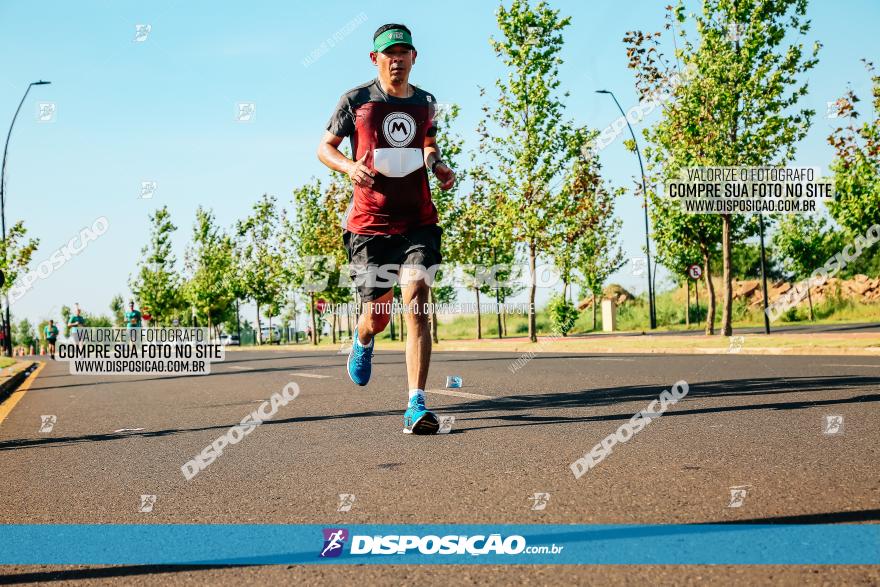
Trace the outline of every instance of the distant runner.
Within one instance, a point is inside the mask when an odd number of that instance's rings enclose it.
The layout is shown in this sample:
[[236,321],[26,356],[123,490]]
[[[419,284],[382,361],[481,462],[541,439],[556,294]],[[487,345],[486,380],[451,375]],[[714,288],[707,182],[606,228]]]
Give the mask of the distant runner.
[[56,343],[59,331],[53,320],[50,319],[48,324],[44,330],[45,335],[49,349],[50,354],[50,358],[54,360],[55,358]]
[[130,329],[135,328],[142,328],[142,315],[140,311],[135,308],[135,303],[133,300],[129,302],[129,311],[125,313],[125,317],[126,327]]
[[77,334],[80,328],[85,327],[85,321],[81,314],[81,309],[77,306],[76,310],[74,315],[70,316],[67,324],[69,331],[70,337],[77,341]]
[[[427,313],[423,310],[429,302],[430,286],[418,271],[441,263],[441,230],[430,190],[428,170],[436,177],[443,190],[452,189],[456,174],[442,161],[435,137],[437,130],[434,124],[436,99],[429,93],[408,83],[409,75],[417,56],[410,30],[402,24],[385,24],[376,31],[370,58],[378,72],[378,77],[343,94],[330,119],[318,149],[318,157],[328,168],[348,174],[354,184],[353,196],[343,219],[343,239],[364,310],[359,320],[348,361],[348,374],[355,384],[363,386],[369,382],[375,335],[383,331],[389,322],[392,298],[392,283],[376,284],[378,268],[386,265],[395,282],[399,274],[404,305],[415,304],[417,311],[406,311],[407,333],[406,358],[410,400],[404,416],[404,433],[435,434],[440,426],[436,415],[426,409],[424,391],[430,362],[431,342]],[[354,162],[342,154],[338,148],[346,136],[350,139]]]

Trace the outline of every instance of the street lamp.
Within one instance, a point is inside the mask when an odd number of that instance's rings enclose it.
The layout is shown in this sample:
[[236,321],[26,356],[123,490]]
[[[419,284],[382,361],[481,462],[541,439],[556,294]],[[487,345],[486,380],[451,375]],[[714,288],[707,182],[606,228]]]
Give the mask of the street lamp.
[[606,90],[596,90],[597,93],[610,95],[614,101],[625,121],[633,139],[640,166],[643,190],[644,204],[644,213],[646,237],[646,253],[647,257],[648,289],[650,324],[651,329],[656,329],[656,313],[653,284],[651,263],[648,210],[648,205],[645,174],[642,159],[635,134],[621,106],[612,91]]
[[[11,122],[4,149],[2,164],[0,168],[0,224],[2,224],[2,240],[4,247],[4,255],[6,255],[5,203],[5,173],[8,148],[11,135],[16,119],[23,104],[32,86],[39,85],[49,85],[51,82],[41,80],[29,84]],[[8,294],[5,297],[5,315],[3,328],[5,349],[8,356],[12,355],[11,331],[10,326],[10,312]]]

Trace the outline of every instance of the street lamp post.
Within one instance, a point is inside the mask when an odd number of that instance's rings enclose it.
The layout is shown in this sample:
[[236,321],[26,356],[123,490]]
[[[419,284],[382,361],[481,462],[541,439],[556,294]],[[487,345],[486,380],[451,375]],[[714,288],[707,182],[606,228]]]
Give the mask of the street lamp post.
[[644,214],[646,237],[646,245],[648,288],[650,326],[651,330],[656,328],[656,313],[652,273],[650,246],[648,206],[646,183],[644,168],[642,159],[635,134],[621,106],[613,92],[608,90],[598,90],[597,93],[610,95],[614,101],[625,121],[632,137],[640,166],[644,201]]
[[[5,173],[8,149],[9,143],[14,125],[21,108],[32,86],[39,85],[49,85],[51,82],[41,80],[29,84],[23,96],[10,125],[5,144],[2,165],[0,168],[0,225],[2,225],[2,240],[4,247],[4,257],[7,253],[6,248],[5,205]],[[10,320],[10,312],[8,295],[5,295],[5,314],[3,327],[5,348],[8,356],[12,356],[12,350]]]

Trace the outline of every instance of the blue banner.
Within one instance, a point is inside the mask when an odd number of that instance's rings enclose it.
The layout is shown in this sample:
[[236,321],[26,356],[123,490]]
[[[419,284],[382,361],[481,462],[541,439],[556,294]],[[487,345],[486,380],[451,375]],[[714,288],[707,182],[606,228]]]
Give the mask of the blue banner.
[[880,564],[880,524],[790,525],[707,524],[703,525],[224,525],[145,524],[141,525],[36,525],[0,525],[0,564],[86,564],[93,565],[158,564],[252,565],[269,564],[722,564]]

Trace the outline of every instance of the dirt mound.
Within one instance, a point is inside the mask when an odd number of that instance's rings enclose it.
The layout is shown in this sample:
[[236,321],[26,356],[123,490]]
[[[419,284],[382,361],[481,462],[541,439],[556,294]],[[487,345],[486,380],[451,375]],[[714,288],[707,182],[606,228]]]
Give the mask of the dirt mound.
[[[826,280],[824,284],[815,286],[809,290],[814,304],[821,303],[831,297],[840,297],[866,303],[880,302],[880,277],[873,278],[860,274],[847,281],[832,277]],[[759,280],[733,281],[733,296],[735,300],[745,298],[749,305],[757,307],[762,304],[762,293]],[[792,288],[793,284],[785,281],[769,284],[769,301],[772,302]]]
[[[616,305],[619,306],[635,298],[635,296],[618,284],[609,284],[603,291],[601,299],[607,299],[614,300]],[[592,307],[593,300],[592,296],[582,299],[578,304],[578,310],[582,310]]]

